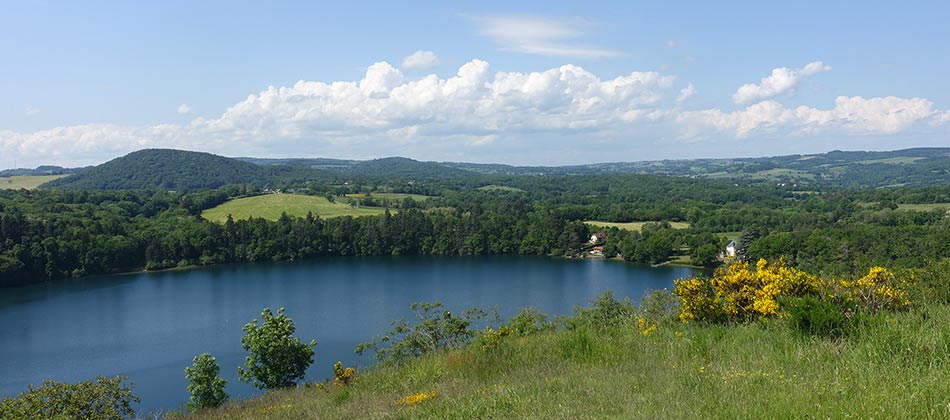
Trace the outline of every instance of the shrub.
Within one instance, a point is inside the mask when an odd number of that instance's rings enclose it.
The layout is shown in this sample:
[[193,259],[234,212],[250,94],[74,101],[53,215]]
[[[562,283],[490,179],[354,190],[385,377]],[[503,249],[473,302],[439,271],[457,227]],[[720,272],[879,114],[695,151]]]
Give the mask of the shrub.
[[484,318],[487,314],[483,310],[474,308],[466,310],[460,317],[443,309],[441,302],[433,303],[413,303],[410,307],[416,314],[416,324],[401,320],[393,323],[393,328],[385,335],[372,341],[359,344],[354,350],[359,354],[372,350],[378,360],[388,363],[400,363],[410,358],[434,351],[460,347],[477,334],[471,327],[473,321]]
[[904,289],[905,285],[900,283],[893,274],[883,267],[872,267],[867,275],[854,281],[840,281],[836,283],[864,309],[872,313],[885,309],[892,310],[904,309],[910,306],[910,302],[907,293]]
[[7,398],[0,402],[0,418],[7,420],[48,419],[66,420],[77,419],[100,420],[116,420],[130,418],[135,414],[130,404],[140,401],[138,397],[132,393],[132,384],[122,384],[128,378],[121,376],[110,378],[97,376],[95,382],[85,381],[74,384],[69,384],[46,380],[38,389],[30,385],[27,391],[21,393],[16,397]]
[[502,328],[506,330],[509,335],[526,336],[552,327],[547,321],[547,315],[534,308],[523,308],[517,315],[509,320]]
[[642,317],[658,321],[666,321],[675,320],[678,316],[681,310],[681,303],[679,299],[669,291],[665,290],[655,290],[643,298],[639,307],[639,312]]
[[190,394],[188,408],[193,411],[205,408],[211,408],[216,407],[227,401],[228,397],[225,391],[226,380],[218,376],[220,369],[215,359],[208,352],[194,357],[192,366],[185,368],[185,377],[190,383],[186,389]]
[[838,337],[846,333],[847,319],[840,308],[833,303],[824,301],[814,296],[805,296],[803,297],[789,297],[780,299],[781,304],[787,315],[789,324],[796,330],[805,335],[811,335],[825,337]]
[[619,325],[632,319],[635,309],[628,298],[621,301],[615,299],[613,292],[608,290],[593,300],[590,308],[574,308],[575,315],[570,321],[575,327],[579,324],[583,324],[597,328],[605,328]]
[[341,363],[343,362],[339,361],[334,364],[333,368],[334,372],[334,378],[333,385],[343,387],[349,385],[356,380],[357,377],[355,369],[351,367],[343,368]]
[[837,301],[846,306],[854,304],[858,308],[871,313],[884,309],[895,310],[907,308],[910,304],[906,290],[906,282],[898,281],[894,275],[882,267],[872,267],[866,276],[853,281],[831,279],[826,281],[818,277],[787,266],[782,258],[770,263],[761,258],[753,271],[747,262],[739,261],[717,270],[712,278],[701,277],[675,280],[673,293],[680,298],[682,305],[680,319],[685,321],[695,319],[715,322],[725,320],[749,321],[761,317],[775,316],[780,314],[779,298],[784,297],[796,297],[813,296],[822,297],[829,301]]
[[279,308],[277,316],[274,316],[269,308],[265,308],[261,314],[262,320],[259,326],[256,319],[244,326],[245,335],[242,339],[242,348],[249,352],[244,366],[238,368],[238,376],[242,381],[249,382],[256,387],[262,389],[284,388],[295,386],[297,381],[303,378],[308,367],[312,364],[314,352],[313,348],[317,343],[313,339],[306,345],[293,335],[295,328],[292,320],[284,314],[284,308]]

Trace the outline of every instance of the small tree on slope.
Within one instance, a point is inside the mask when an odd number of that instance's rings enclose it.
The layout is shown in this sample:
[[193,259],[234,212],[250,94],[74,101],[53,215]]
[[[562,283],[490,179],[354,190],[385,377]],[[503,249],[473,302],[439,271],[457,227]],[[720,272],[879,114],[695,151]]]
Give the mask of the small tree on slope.
[[242,339],[242,347],[249,353],[245,361],[245,366],[238,368],[238,376],[242,381],[249,382],[259,389],[268,389],[292,387],[304,377],[306,370],[312,363],[316,341],[312,340],[307,344],[301,343],[299,339],[293,336],[295,328],[292,320],[284,314],[284,308],[280,308],[276,317],[269,308],[265,308],[261,314],[262,320],[259,326],[256,319],[244,326],[245,335]]

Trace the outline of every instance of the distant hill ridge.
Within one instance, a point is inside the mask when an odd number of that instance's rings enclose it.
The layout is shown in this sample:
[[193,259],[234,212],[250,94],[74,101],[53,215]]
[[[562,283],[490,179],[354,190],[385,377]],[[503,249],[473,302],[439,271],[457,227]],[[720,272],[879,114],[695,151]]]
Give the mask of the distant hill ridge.
[[[570,175],[612,173],[627,173],[732,180],[748,183],[769,183],[843,187],[916,187],[932,185],[950,185],[950,148],[914,148],[887,152],[836,151],[820,154],[752,158],[696,159],[603,163],[562,166],[521,166],[450,162],[424,162],[402,157],[391,157],[364,161],[322,158],[229,158],[207,153],[167,149],[147,149],[138,151],[44,185],[48,187],[71,189],[190,189],[215,188],[228,184],[279,182],[324,178],[417,179],[438,179],[492,175]],[[40,167],[49,170],[63,169],[56,167]]]
[[280,170],[207,153],[167,149],[143,149],[88,169],[79,173],[47,183],[44,187],[87,190],[152,189],[185,190],[209,188],[217,188],[224,185],[254,182],[280,175]]

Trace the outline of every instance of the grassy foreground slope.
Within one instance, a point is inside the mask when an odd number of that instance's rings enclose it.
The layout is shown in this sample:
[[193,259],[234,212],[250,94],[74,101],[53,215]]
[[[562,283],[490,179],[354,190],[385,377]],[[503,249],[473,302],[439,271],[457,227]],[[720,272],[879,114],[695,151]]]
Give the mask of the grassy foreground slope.
[[[448,418],[585,419],[619,418],[669,419],[902,418],[949,418],[950,410],[950,305],[934,304],[868,319],[847,337],[838,340],[801,336],[779,319],[739,325],[687,325],[668,318],[653,329],[645,329],[634,316],[611,328],[582,327],[541,332],[525,337],[506,337],[499,346],[486,350],[476,345],[412,360],[403,365],[370,369],[353,385],[320,390],[315,387],[269,392],[265,396],[186,416],[193,420],[246,419],[444,419]],[[399,400],[421,392],[436,396],[409,406]],[[333,376],[329,365],[325,374]]]
[[289,194],[267,194],[231,200],[213,208],[203,211],[201,215],[205,219],[222,223],[226,221],[229,213],[235,221],[252,217],[258,217],[270,220],[278,220],[283,212],[290,216],[304,217],[310,212],[323,218],[327,218],[343,216],[353,216],[353,217],[384,214],[385,210],[377,207],[366,207],[354,208],[347,204],[336,202],[331,203],[323,197]]

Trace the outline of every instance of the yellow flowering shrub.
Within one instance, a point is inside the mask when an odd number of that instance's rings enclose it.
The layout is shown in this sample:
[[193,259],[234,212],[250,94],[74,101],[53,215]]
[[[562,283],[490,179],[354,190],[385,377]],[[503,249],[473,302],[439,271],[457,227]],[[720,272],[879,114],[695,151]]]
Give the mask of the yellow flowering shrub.
[[835,289],[841,289],[843,297],[856,300],[859,305],[871,311],[883,309],[902,309],[910,304],[906,292],[891,273],[881,267],[873,267],[866,277],[853,281],[834,280],[829,283],[819,277],[788,266],[782,258],[771,263],[761,258],[755,265],[754,271],[748,262],[738,261],[717,270],[711,278],[704,277],[675,280],[673,293],[682,300],[680,319],[686,321],[693,319],[716,321],[724,319],[749,320],[764,316],[781,316],[778,298],[783,296],[796,297],[811,295],[835,297]]
[[343,362],[339,361],[334,364],[333,368],[334,372],[334,377],[333,386],[346,386],[350,384],[356,380],[356,373],[355,369],[350,367],[342,368],[342,363]]
[[702,319],[713,320],[717,318],[720,311],[719,306],[716,300],[716,294],[707,278],[687,278],[675,280],[673,293],[679,297],[682,302],[679,318],[684,321],[693,319]]
[[884,309],[893,310],[905,309],[911,305],[907,292],[902,288],[907,286],[899,282],[893,274],[883,267],[872,267],[866,276],[854,281],[838,280],[836,285],[867,310],[874,312]]

